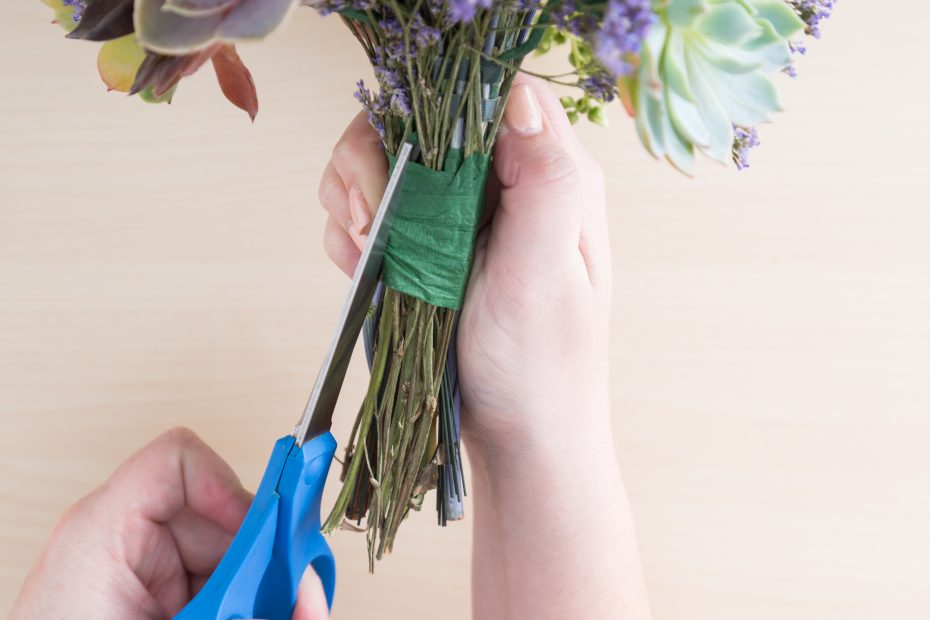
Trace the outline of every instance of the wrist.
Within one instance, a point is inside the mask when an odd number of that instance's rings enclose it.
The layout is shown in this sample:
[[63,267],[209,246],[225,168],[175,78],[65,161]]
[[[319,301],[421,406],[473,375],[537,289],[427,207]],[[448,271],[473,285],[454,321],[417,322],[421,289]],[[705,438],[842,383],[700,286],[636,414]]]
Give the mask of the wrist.
[[490,478],[518,476],[536,469],[544,472],[555,467],[573,476],[593,467],[616,468],[617,462],[609,407],[599,403],[583,407],[567,408],[556,411],[539,409],[528,415],[509,415],[501,411],[492,416],[476,415],[466,409],[463,418],[463,441],[473,464],[485,469]]

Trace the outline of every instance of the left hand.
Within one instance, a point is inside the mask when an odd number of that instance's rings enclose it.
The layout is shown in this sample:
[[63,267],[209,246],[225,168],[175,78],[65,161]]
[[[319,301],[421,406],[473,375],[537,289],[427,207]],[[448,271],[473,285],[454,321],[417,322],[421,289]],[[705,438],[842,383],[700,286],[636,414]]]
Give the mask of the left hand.
[[[61,517],[14,604],[9,620],[75,618],[159,620],[170,619],[199,591],[224,554],[247,512],[252,499],[230,467],[189,429],[178,429],[165,433],[122,464],[106,483],[78,502]],[[307,570],[301,583],[294,620],[322,620],[329,617],[323,587],[311,568]]]

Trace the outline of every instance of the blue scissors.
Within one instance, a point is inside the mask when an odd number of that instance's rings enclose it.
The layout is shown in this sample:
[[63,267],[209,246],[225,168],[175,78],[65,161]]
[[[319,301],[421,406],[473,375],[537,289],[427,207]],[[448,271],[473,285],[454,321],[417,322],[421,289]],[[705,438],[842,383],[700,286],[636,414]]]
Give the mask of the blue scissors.
[[336,448],[336,441],[329,431],[335,406],[354,348],[379,280],[387,240],[396,208],[398,188],[414,147],[405,141],[400,151],[355,273],[331,343],[301,419],[291,434],[277,441],[253,502],[239,530],[226,553],[200,592],[175,616],[175,620],[236,620],[240,619],[291,620],[299,582],[306,568],[311,565],[322,580],[328,603],[332,607],[335,587],[335,563],[333,555],[320,529],[320,507],[323,488]]

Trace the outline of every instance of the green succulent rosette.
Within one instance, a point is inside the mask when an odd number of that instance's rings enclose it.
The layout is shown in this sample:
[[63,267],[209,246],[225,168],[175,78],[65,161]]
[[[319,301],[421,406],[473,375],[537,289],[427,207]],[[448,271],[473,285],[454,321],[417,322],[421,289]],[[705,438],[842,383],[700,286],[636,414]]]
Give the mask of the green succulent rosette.
[[656,10],[659,18],[643,42],[637,71],[619,80],[619,91],[634,119],[638,133],[647,150],[657,158],[665,158],[681,171],[690,174],[693,169],[696,149],[718,162],[731,160],[734,143],[734,127],[750,128],[768,121],[771,113],[781,109],[772,76],[786,69],[792,62],[791,38],[804,32],[805,24],[794,9],[783,0],[671,0]]

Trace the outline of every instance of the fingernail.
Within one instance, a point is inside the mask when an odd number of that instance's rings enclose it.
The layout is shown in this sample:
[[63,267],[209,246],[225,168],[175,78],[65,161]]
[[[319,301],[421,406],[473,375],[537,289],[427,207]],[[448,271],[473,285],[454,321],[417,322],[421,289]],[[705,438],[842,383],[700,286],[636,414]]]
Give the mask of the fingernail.
[[507,125],[510,129],[522,135],[534,135],[540,133],[543,128],[542,112],[537,98],[531,87],[526,84],[519,84],[513,88],[505,109],[504,118]]
[[367,201],[359,186],[355,185],[350,189],[349,198],[349,207],[351,218],[357,232],[362,233],[367,229],[370,219],[370,213]]

